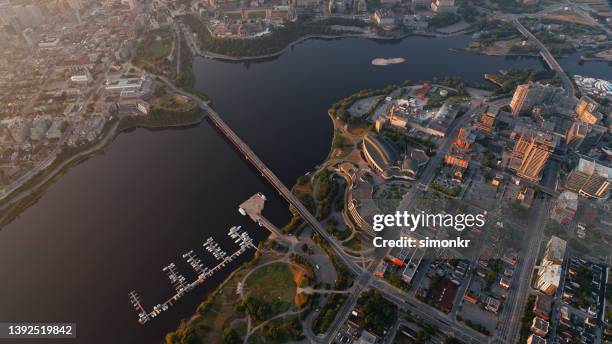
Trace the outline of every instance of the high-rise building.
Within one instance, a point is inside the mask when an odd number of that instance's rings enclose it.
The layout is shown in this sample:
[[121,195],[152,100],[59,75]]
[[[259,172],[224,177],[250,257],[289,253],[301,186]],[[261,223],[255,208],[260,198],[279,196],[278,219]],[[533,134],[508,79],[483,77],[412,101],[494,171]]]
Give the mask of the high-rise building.
[[574,121],[571,125],[569,129],[566,134],[566,144],[569,144],[577,140],[580,140],[585,138],[588,133],[588,125],[580,121]]
[[580,196],[595,198],[604,198],[607,196],[610,189],[612,177],[612,168],[605,166],[593,161],[581,158],[577,166],[569,175],[565,183],[565,187],[569,190],[577,192]]
[[556,141],[554,135],[529,130],[521,133],[515,145],[510,162],[509,167],[516,172],[518,176],[537,183],[541,178],[541,173],[548,159],[552,153],[556,145]]
[[548,295],[553,295],[558,287],[561,279],[562,264],[564,259],[567,244],[566,241],[553,235],[547,244],[544,256],[538,268],[538,273],[535,287],[541,291]]
[[551,102],[563,92],[562,88],[549,85],[544,85],[537,82],[530,82],[527,84],[518,85],[511,101],[510,106],[513,115],[516,116],[523,112],[531,111],[534,106],[547,102]]
[[546,246],[544,256],[542,259],[542,265],[561,265],[563,261],[565,254],[567,243],[566,241],[556,236],[552,236]]
[[575,109],[575,111],[579,119],[584,122],[592,125],[598,122],[602,118],[601,114],[597,112],[599,104],[588,96],[583,96],[580,100]]
[[454,143],[454,145],[458,148],[469,149],[470,145],[475,141],[475,135],[472,134],[469,129],[467,131],[465,128],[461,128]]
[[496,118],[496,113],[488,111],[482,114],[479,119],[474,125],[474,128],[485,133],[490,133],[493,131]]

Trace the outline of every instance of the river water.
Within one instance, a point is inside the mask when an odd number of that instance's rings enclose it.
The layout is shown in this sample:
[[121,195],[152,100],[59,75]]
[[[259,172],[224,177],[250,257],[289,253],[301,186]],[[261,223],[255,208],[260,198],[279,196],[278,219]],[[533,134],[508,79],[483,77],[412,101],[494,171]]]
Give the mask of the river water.
[[[214,260],[203,253],[202,243],[211,235],[229,251],[235,248],[225,234],[230,225],[241,225],[260,241],[267,233],[238,214],[236,206],[255,192],[262,191],[270,198],[264,214],[279,226],[289,219],[287,206],[265,182],[207,122],[191,128],[153,131],[141,129],[120,135],[104,152],[71,169],[45,191],[41,199],[0,232],[0,321],[77,322],[77,338],[73,343],[160,343],[166,332],[175,328],[180,319],[190,316],[199,302],[231,271],[231,266],[190,293],[167,312],[144,326],[140,325],[127,297],[129,290],[137,289],[147,309],[169,297],[173,292],[161,268],[172,261],[190,280],[194,276],[179,256],[193,248],[208,265]],[[461,76],[471,81],[483,81],[483,74],[505,68],[545,68],[538,58],[509,58],[467,54],[447,50],[466,46],[469,36],[440,39],[414,37],[392,42],[378,42],[362,39],[308,40],[278,58],[253,63],[235,63],[198,59],[194,63],[198,88],[211,96],[218,111],[236,132],[287,185],[322,161],[328,152],[333,130],[325,111],[336,100],[363,88],[376,88],[408,79],[416,81],[437,76]],[[605,63],[578,64],[577,55],[560,60],[563,66],[574,73],[612,79],[611,70]],[[370,61],[378,57],[401,57],[407,60],[404,64],[383,67],[371,66]],[[46,340],[40,343],[61,342]]]

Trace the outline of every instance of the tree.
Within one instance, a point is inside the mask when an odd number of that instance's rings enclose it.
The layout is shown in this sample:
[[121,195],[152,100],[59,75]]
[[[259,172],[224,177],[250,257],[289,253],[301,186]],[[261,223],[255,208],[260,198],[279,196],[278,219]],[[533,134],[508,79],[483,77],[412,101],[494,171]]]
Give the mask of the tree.
[[224,332],[223,341],[224,344],[239,344],[243,342],[242,338],[240,336],[237,332],[237,331],[232,328],[226,328]]

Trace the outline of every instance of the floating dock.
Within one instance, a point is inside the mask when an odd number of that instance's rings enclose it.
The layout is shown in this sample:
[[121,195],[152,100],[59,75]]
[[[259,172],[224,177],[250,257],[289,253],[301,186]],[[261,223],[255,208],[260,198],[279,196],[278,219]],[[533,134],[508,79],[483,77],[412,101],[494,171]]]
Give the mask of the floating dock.
[[174,303],[188,292],[195,288],[235,259],[251,248],[255,248],[253,240],[246,231],[242,231],[240,226],[235,226],[229,229],[228,234],[240,248],[236,251],[228,256],[226,252],[220,248],[217,242],[211,237],[206,240],[203,244],[204,249],[212,255],[219,263],[212,267],[204,267],[199,257],[191,250],[182,255],[183,259],[192,267],[197,274],[197,279],[192,282],[188,282],[186,278],[178,271],[175,264],[171,262],[161,270],[166,273],[175,293],[172,297],[162,303],[155,305],[151,311],[147,312],[143,306],[140,298],[136,291],[132,290],[128,295],[130,301],[137,313],[139,323],[144,324],[146,323],[171,307]]

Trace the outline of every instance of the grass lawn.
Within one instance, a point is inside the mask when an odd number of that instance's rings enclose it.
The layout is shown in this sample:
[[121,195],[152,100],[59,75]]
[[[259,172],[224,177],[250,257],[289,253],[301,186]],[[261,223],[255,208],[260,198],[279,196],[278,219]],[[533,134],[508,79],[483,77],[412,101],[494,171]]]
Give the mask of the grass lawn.
[[[246,331],[245,314],[237,309],[243,304],[242,300],[236,293],[236,285],[244,279],[250,268],[240,268],[198,307],[196,314],[191,321],[183,320],[176,331],[168,334],[166,338],[166,344],[186,343],[190,333],[194,332],[201,343],[222,343],[224,329],[232,327],[243,337]],[[303,295],[296,295],[296,284],[304,282],[304,271],[281,262],[276,262],[254,271],[246,280],[244,290],[248,297],[256,298],[267,304],[276,304],[272,310],[276,313],[267,318],[294,308],[297,301],[299,306]],[[290,323],[295,317],[289,316],[272,322],[279,330],[279,339],[285,336],[295,338],[299,336],[299,331]],[[269,342],[269,334],[258,331],[250,342]],[[278,259],[277,256],[265,256],[259,259],[259,263]]]
[[236,285],[244,276],[247,270],[243,269],[239,269],[230,279],[219,288],[217,292],[211,295],[208,300],[199,305],[197,315],[191,323],[182,322],[176,332],[176,337],[173,341],[173,334],[166,335],[166,343],[180,343],[180,334],[186,332],[187,328],[192,327],[202,342],[211,343],[221,343],[223,338],[223,330],[231,324],[236,319],[244,318],[244,314],[236,313],[236,307],[243,302],[236,294]]
[[255,297],[267,303],[274,301],[280,301],[285,307],[285,311],[293,308],[296,291],[296,284],[294,281],[294,274],[289,266],[284,263],[275,263],[258,269],[251,274],[247,279],[245,285],[246,290],[249,296]]
[[173,39],[174,39],[171,31],[167,29],[158,29],[147,34],[143,40],[139,45],[137,49],[143,62],[148,63],[154,63],[160,59],[167,57],[172,52]]
[[350,249],[355,250],[357,251],[362,249],[361,241],[358,234],[356,234],[353,238],[348,241],[343,243],[343,247],[344,246]]
[[271,321],[268,325],[261,328],[250,337],[248,342],[252,344],[261,344],[265,343],[274,344],[291,342],[303,339],[301,326],[299,326],[299,321],[295,315],[291,315]]
[[138,44],[133,62],[137,66],[146,70],[152,73],[163,75],[171,79],[176,78],[176,63],[167,59],[171,54],[173,58],[176,58],[176,49],[173,47],[174,43],[174,34],[170,29],[166,28],[156,29],[145,34]]
[[592,23],[586,23],[585,18],[578,14],[574,12],[566,11],[560,11],[558,12],[554,12],[549,14],[544,18],[563,21],[568,22],[574,24],[579,24],[592,26]]
[[156,98],[152,101],[154,107],[162,110],[166,110],[176,112],[185,112],[193,110],[196,106],[196,103],[190,98],[182,96],[174,95],[167,95],[160,97]]

